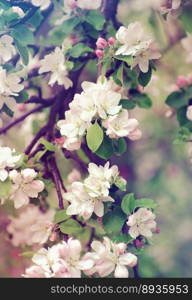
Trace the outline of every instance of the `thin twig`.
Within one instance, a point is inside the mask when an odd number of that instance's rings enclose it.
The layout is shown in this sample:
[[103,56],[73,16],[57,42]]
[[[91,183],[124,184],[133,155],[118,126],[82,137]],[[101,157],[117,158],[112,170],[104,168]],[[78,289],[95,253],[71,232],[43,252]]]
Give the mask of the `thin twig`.
[[4,134],[10,129],[27,118],[28,116],[32,114],[40,111],[46,107],[50,106],[52,104],[48,103],[44,103],[46,104],[43,104],[34,108],[26,113],[20,117],[16,119],[12,122],[6,126],[4,128],[0,129],[0,135],[3,134]]
[[61,184],[58,174],[58,166],[57,168],[56,160],[54,156],[52,156],[49,161],[49,164],[51,168],[52,175],[56,190],[59,202],[59,207],[60,209],[64,209],[63,198],[61,190],[61,188],[60,184]]

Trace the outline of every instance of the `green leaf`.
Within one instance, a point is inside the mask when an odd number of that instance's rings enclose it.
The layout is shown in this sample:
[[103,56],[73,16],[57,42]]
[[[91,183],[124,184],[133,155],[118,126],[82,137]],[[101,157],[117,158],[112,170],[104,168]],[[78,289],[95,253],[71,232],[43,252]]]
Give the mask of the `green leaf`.
[[29,45],[34,44],[34,36],[32,31],[25,25],[18,25],[14,27],[14,28],[11,32],[11,36],[18,41],[24,46],[25,46]]
[[4,112],[10,117],[13,117],[14,116],[14,112],[5,104],[4,103],[2,110]]
[[117,243],[126,243],[126,244],[130,243],[135,239],[133,238],[129,235],[127,234],[128,235],[121,234],[119,234],[115,236],[112,238],[112,242],[113,241]]
[[115,55],[114,58],[118,60],[126,62],[129,66],[131,66],[133,62],[133,57],[132,56],[122,55]]
[[146,198],[141,198],[143,199],[139,199],[135,201],[135,208],[140,207],[148,208],[149,209],[153,209],[157,207],[157,205],[154,201],[154,200]]
[[142,108],[148,109],[151,108],[152,104],[152,100],[150,98],[147,94],[138,94],[138,95],[133,98],[133,99],[141,109]]
[[71,234],[81,233],[83,230],[83,229],[80,224],[76,221],[72,219],[69,219],[64,222],[62,222],[59,226],[60,229],[62,233],[68,234],[72,235]]
[[150,82],[152,74],[152,69],[150,65],[149,68],[148,72],[144,73],[141,71],[140,71],[138,79],[139,84],[143,86],[144,87]]
[[15,45],[21,57],[23,64],[26,65],[29,63],[29,57],[28,50],[27,46],[23,46],[19,41],[15,39],[15,41],[14,39]]
[[116,233],[120,232],[124,223],[127,218],[127,217],[118,206],[117,208],[110,212],[104,215],[103,220],[103,224],[104,228],[107,233]]
[[122,108],[125,109],[126,109],[130,110],[135,108],[136,107],[136,103],[131,99],[130,100],[128,99],[121,99],[120,101],[120,105],[122,105]]
[[106,58],[104,62],[102,64],[102,68],[101,72],[102,76],[105,76],[107,71],[110,67],[111,63],[111,58]]
[[165,102],[166,102],[166,104],[172,107],[176,108],[180,108],[186,105],[188,105],[189,100],[190,96],[189,93],[184,90],[180,91],[177,91],[170,94],[167,98]]
[[57,211],[55,215],[54,220],[55,223],[59,223],[65,221],[71,217],[66,214],[66,210],[60,210],[58,211]]
[[24,90],[20,92],[18,96],[15,96],[16,102],[19,103],[23,103],[27,101],[29,96],[28,93]]
[[26,22],[32,25],[36,28],[39,27],[44,18],[43,17],[43,16],[40,10],[35,11],[37,12]]
[[77,44],[70,49],[69,54],[72,57],[77,58],[81,56],[85,53],[89,52],[93,52],[93,49],[92,49],[84,44],[85,43],[79,43]]
[[98,12],[94,10],[89,10],[91,11],[88,11],[84,18],[84,22],[85,21],[91,25],[97,30],[99,31],[102,30],[105,23],[105,19],[103,15]]
[[44,145],[47,150],[50,151],[55,152],[55,148],[56,149],[54,145],[46,140],[47,139],[42,138],[38,141],[43,145]]
[[104,136],[103,130],[102,129],[96,121],[94,124],[93,124],[88,128],[86,138],[87,144],[89,148],[92,152],[96,152],[100,146],[103,140]]
[[115,181],[115,183],[114,183],[116,187],[117,187],[122,191],[126,191],[127,186],[127,182],[123,177],[119,176],[118,176]]
[[119,138],[119,139],[114,141],[113,144],[115,154],[120,155],[126,152],[127,148],[127,144],[125,138]]
[[103,141],[101,145],[95,153],[100,157],[107,160],[108,159],[113,155],[114,151],[113,152],[113,147],[112,140],[105,135],[104,136]]
[[129,214],[132,213],[135,207],[135,198],[133,193],[129,193],[131,194],[126,194],[123,198],[121,203],[121,207],[123,211],[125,214]]
[[0,199],[7,199],[9,197],[11,190],[12,185],[10,180],[8,178],[7,180],[3,182],[1,180],[0,183]]

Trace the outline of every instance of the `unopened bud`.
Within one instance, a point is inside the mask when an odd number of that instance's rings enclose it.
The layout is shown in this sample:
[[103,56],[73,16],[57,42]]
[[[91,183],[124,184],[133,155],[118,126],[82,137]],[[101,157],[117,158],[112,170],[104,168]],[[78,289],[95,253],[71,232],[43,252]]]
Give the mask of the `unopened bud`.
[[104,38],[99,37],[96,43],[97,48],[101,49],[105,49],[103,48],[107,47],[108,43],[107,42]]
[[116,43],[116,39],[114,37],[110,37],[108,40],[108,44],[111,46],[114,46]]
[[95,53],[98,58],[102,58],[104,54],[103,50],[97,49],[95,52]]

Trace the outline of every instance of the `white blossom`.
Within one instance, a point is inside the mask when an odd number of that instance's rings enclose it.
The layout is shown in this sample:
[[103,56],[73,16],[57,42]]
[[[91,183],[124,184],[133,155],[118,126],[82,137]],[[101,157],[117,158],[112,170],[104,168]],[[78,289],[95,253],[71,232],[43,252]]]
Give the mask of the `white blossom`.
[[134,267],[137,263],[137,258],[134,254],[126,252],[127,245],[124,243],[117,243],[112,242],[109,238],[105,237],[103,243],[99,241],[93,241],[91,245],[93,251],[84,256],[95,261],[94,267],[87,271],[84,272],[89,275],[96,273],[101,277],[106,277],[114,272],[114,278],[128,278],[129,276],[128,267]]
[[120,44],[122,44],[116,52],[116,55],[129,55],[133,56],[134,60],[132,67],[134,67],[138,64],[142,72],[147,72],[149,67],[149,60],[156,59],[160,58],[160,53],[154,48],[154,44],[153,40],[144,33],[144,31],[143,26],[138,22],[133,23],[129,24],[128,28],[121,26],[117,32],[116,37]]
[[35,179],[37,176],[39,174],[32,169],[26,168],[28,169],[21,170],[21,172],[15,171],[17,170],[12,170],[9,174],[10,179],[13,183],[12,188],[10,199],[14,201],[14,204],[15,208],[19,208],[25,205],[29,204],[30,197],[31,198],[37,198],[39,193],[43,191],[44,187],[44,183],[40,180]]
[[15,96],[19,96],[18,95],[21,90],[23,90],[24,87],[25,86],[20,83],[21,80],[19,76],[15,73],[9,73],[7,74],[6,70],[1,67],[0,68],[0,95],[7,96],[11,96],[11,95]]
[[8,174],[7,168],[11,168],[15,167],[18,162],[20,161],[21,157],[21,155],[17,155],[15,154],[15,150],[12,150],[8,147],[0,147],[0,181],[4,181],[7,179],[9,172]]
[[7,35],[4,35],[0,37],[0,64],[2,64],[10,60],[13,56],[16,53],[15,48],[13,45],[13,38],[11,36]]
[[151,237],[152,237],[152,230],[156,228],[156,222],[153,220],[156,218],[155,214],[153,214],[151,210],[144,208],[139,208],[134,214],[130,215],[128,219],[127,224],[130,228],[129,229],[129,234],[134,238],[135,238],[140,235],[142,235],[148,238]]
[[51,72],[50,80],[49,81],[49,85],[53,86],[56,82],[60,85],[64,85],[65,89],[66,89],[70,88],[73,84],[71,80],[69,79],[68,74],[67,68],[65,63],[66,63],[64,54],[61,48],[57,47],[56,47],[54,51],[51,53],[45,56],[40,62],[41,66],[39,70],[39,74],[45,73],[47,72]]
[[129,135],[137,129],[139,124],[137,120],[129,118],[129,114],[127,110],[122,110],[122,111],[119,115],[111,116],[101,124],[107,129],[106,133],[110,138],[129,137]]
[[21,246],[37,244],[44,244],[49,238],[52,231],[54,214],[55,214],[54,210],[49,209],[46,213],[42,213],[38,207],[34,205],[29,205],[24,207],[20,214],[16,217],[10,216],[10,223],[7,228],[7,230],[12,236],[11,242],[15,247]]
[[32,4],[35,6],[40,7],[41,10],[45,10],[46,9],[50,6],[51,2],[51,0],[32,0]]
[[38,251],[33,257],[32,260],[35,264],[35,265],[27,269],[23,277],[46,277],[75,278],[81,278],[81,270],[87,270],[93,267],[94,263],[92,259],[86,259],[83,257],[81,257],[82,246],[79,240],[74,240],[70,238],[67,242],[63,242],[53,246],[47,249],[43,248]]
[[105,197],[106,196],[91,197],[88,192],[87,192],[84,184],[80,182],[73,182],[71,186],[70,192],[64,194],[64,198],[68,201],[71,203],[70,204],[67,209],[66,213],[69,215],[77,215],[81,216],[86,220],[90,218],[94,211],[97,216],[102,217],[104,213],[104,206],[103,202],[107,202],[109,201],[113,202],[114,200],[110,197],[109,196]]

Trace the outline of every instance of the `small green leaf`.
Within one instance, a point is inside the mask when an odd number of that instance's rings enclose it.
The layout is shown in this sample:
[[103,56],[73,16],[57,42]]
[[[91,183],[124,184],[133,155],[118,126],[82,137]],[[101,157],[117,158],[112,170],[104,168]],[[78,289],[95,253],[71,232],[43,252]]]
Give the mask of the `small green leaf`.
[[127,217],[118,206],[117,208],[110,212],[104,215],[103,220],[103,224],[104,228],[107,233],[116,233],[120,232],[124,223],[127,218]]
[[127,215],[133,212],[133,211],[135,207],[135,198],[133,193],[129,193],[131,194],[126,194],[123,198],[121,203],[121,207],[124,213],[128,214]]
[[85,53],[89,52],[93,52],[93,49],[87,46],[83,43],[79,43],[77,44],[70,49],[69,53],[71,57],[76,58],[80,57],[81,56]]
[[141,198],[143,199],[139,199],[135,201],[135,208],[140,207],[148,208],[149,209],[153,209],[157,207],[157,205],[154,201],[154,200],[146,198]]
[[97,30],[99,31],[102,30],[105,23],[105,19],[103,15],[98,12],[94,10],[89,10],[91,11],[88,11],[84,18],[84,22],[85,21],[91,25]]
[[189,100],[190,96],[185,90],[181,91],[177,91],[170,94],[167,98],[165,102],[166,102],[166,104],[172,107],[176,108],[180,108],[186,105],[188,105]]
[[131,99],[121,99],[120,102],[120,106],[121,104],[123,109],[127,109],[130,110],[135,108],[136,107],[136,103]]
[[115,154],[120,155],[126,152],[127,148],[127,144],[125,138],[119,138],[119,139],[113,142],[113,145]]
[[60,210],[58,211],[57,211],[55,215],[54,220],[55,223],[59,223],[65,221],[70,218],[70,216],[66,214],[66,210]]
[[129,66],[131,66],[133,62],[133,57],[132,56],[122,55],[115,55],[114,58],[118,60],[126,62]]
[[117,187],[122,191],[126,191],[127,182],[123,177],[119,176],[118,176],[115,181],[115,183],[114,183],[116,187]]
[[151,108],[152,104],[152,100],[150,98],[147,94],[139,94],[133,98],[133,102],[134,100],[140,108],[144,108],[147,109]]
[[150,82],[152,74],[152,69],[150,65],[149,68],[148,72],[144,73],[141,71],[140,71],[138,79],[139,84],[143,86],[143,87],[148,86],[146,85]]
[[21,57],[23,64],[26,65],[29,63],[29,55],[27,46],[23,46],[19,41],[15,39],[14,42],[15,40],[15,45]]
[[80,233],[84,230],[83,229],[80,224],[76,221],[72,219],[69,219],[64,222],[62,222],[59,226],[60,229],[62,233],[69,234],[69,235],[73,234]]
[[105,135],[104,136],[103,141],[99,148],[98,149],[95,153],[100,157],[104,159],[109,159],[113,154],[114,153],[113,148],[112,140]]
[[87,144],[89,148],[92,152],[96,152],[100,146],[103,140],[104,136],[103,130],[102,129],[96,121],[94,124],[93,124],[88,128],[86,138]]
[[54,145],[46,140],[47,139],[41,138],[39,141],[41,144],[45,146],[46,150],[50,151],[55,152],[55,148],[56,149]]
[[24,90],[20,92],[18,96],[15,96],[16,102],[19,103],[23,103],[27,101],[28,99],[28,93]]
[[5,104],[4,103],[2,110],[4,112],[10,117],[13,117],[14,116],[14,112]]
[[15,39],[19,41],[23,46],[25,46],[29,45],[34,44],[34,36],[32,31],[25,25],[18,25],[14,27],[14,28],[11,32],[11,36]]
[[10,180],[8,178],[7,180],[3,182],[1,180],[0,183],[0,199],[7,199],[9,196],[11,191],[11,187],[12,185]]

